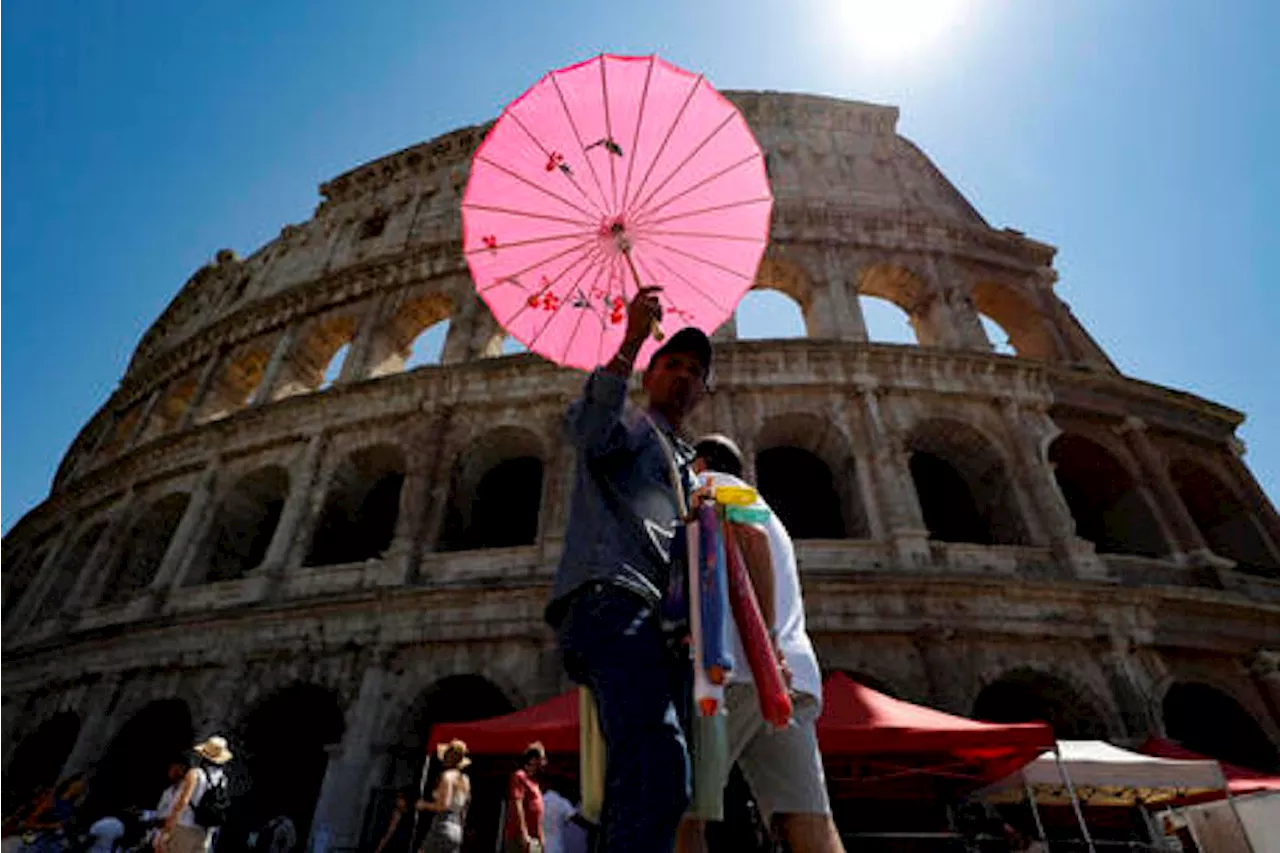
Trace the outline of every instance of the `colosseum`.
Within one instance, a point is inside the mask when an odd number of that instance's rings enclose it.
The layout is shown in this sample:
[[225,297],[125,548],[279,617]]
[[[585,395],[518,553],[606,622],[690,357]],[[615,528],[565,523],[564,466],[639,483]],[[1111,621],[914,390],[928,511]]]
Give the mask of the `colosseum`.
[[[571,464],[559,419],[584,377],[511,348],[472,285],[459,243],[461,194],[484,127],[467,127],[360,166],[322,185],[315,215],[242,259],[228,249],[193,274],[140,342],[119,385],[67,450],[47,497],[3,539],[3,761],[7,805],[42,783],[93,768],[93,795],[114,806],[151,803],[170,754],[202,735],[226,733],[251,779],[257,813],[289,812],[316,849],[367,846],[394,788],[415,781],[433,722],[482,718],[545,700],[569,688],[542,615],[564,528]],[[717,389],[692,426],[735,435],[762,490],[796,536],[812,634],[823,664],[901,698],[981,719],[1049,719],[1059,735],[1133,743],[1155,733],[1245,765],[1276,766],[1280,732],[1280,517],[1246,466],[1236,431],[1244,415],[1211,401],[1122,375],[1061,298],[1052,246],[988,224],[914,144],[896,133],[896,108],[812,96],[731,92],[764,147],[776,198],[770,245],[755,287],[782,292],[801,308],[806,334],[783,340],[738,340],[733,321],[717,332]],[[887,300],[908,315],[916,345],[869,342],[861,304]]]

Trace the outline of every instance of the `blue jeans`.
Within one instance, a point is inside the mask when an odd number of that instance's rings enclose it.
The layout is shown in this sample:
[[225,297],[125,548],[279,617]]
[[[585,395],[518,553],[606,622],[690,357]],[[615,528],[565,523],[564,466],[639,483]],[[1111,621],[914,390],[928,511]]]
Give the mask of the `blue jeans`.
[[654,609],[635,593],[605,582],[593,582],[574,597],[556,634],[568,673],[577,682],[591,688],[596,700],[607,751],[602,827],[603,850],[613,853],[668,853],[674,849],[676,830],[690,798],[690,770],[688,752],[680,717],[684,703],[685,668],[678,657],[669,651]]

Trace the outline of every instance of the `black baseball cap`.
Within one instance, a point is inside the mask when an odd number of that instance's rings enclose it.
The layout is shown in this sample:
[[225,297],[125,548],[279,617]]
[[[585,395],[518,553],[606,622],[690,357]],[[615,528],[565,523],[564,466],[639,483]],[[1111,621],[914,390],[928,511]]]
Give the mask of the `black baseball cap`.
[[681,329],[670,336],[663,345],[656,350],[650,360],[650,364],[661,356],[675,353],[690,354],[696,357],[704,367],[704,377],[709,377],[712,365],[712,346],[710,340],[704,332],[696,327],[690,326]]

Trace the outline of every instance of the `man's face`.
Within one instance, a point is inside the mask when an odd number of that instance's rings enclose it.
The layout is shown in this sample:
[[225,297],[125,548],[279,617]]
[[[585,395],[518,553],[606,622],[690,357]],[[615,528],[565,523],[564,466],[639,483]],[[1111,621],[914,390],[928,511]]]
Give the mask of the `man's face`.
[[701,361],[691,353],[672,352],[660,356],[653,360],[644,375],[643,385],[649,396],[651,404],[657,409],[677,412],[684,416],[694,409],[706,393],[706,381],[705,370]]

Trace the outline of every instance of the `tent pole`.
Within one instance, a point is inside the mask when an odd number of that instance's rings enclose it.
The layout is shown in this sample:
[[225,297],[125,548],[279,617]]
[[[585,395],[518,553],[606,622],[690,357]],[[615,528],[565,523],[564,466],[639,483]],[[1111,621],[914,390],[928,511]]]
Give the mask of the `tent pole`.
[[1049,844],[1035,798],[1034,791],[1023,774],[1023,784],[1033,818],[1041,840],[1044,842],[1045,850],[1049,852]]
[[1239,827],[1246,846],[1249,853],[1256,853],[1247,828],[1237,808],[1236,802],[1230,791],[1224,775],[1224,789],[1230,809]]
[[1077,794],[1062,759],[1057,741],[1055,739],[1053,752],[1060,776],[1067,788],[1076,817],[1088,850],[1092,853],[1097,853],[1093,840],[1089,832]]

